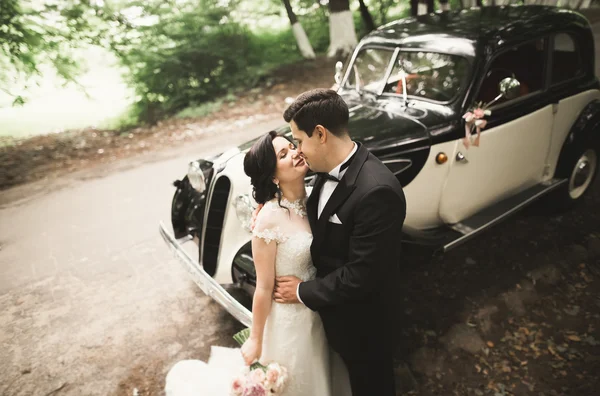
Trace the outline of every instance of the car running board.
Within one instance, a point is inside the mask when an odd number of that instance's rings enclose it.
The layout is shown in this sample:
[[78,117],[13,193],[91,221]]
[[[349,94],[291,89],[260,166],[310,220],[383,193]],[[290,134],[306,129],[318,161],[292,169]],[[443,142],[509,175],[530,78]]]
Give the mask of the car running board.
[[495,204],[458,223],[448,226],[450,233],[455,236],[443,245],[443,252],[446,252],[458,246],[503,220],[520,210],[526,206],[568,182],[568,179],[551,179],[531,187],[517,194]]

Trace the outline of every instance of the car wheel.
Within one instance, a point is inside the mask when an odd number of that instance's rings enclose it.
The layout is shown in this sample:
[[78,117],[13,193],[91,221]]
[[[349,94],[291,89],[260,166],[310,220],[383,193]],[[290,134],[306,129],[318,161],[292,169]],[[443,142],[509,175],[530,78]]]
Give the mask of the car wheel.
[[571,162],[571,166],[567,169],[564,176],[568,178],[567,184],[557,191],[557,196],[559,208],[569,208],[579,201],[590,189],[598,170],[598,149],[590,147],[580,150],[579,155],[575,156],[575,160]]

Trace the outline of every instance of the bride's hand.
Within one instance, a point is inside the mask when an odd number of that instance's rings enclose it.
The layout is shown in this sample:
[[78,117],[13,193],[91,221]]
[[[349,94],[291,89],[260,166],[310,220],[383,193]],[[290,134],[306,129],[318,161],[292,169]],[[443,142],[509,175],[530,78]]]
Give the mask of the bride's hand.
[[262,351],[262,342],[254,338],[250,337],[244,343],[241,348],[241,352],[244,359],[245,363],[249,366],[259,359],[261,355]]

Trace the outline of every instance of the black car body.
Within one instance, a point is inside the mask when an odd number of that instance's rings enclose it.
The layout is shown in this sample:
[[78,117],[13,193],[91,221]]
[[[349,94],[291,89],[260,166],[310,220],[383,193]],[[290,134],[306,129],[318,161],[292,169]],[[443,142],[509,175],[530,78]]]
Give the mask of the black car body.
[[[594,73],[594,40],[588,20],[576,12],[542,6],[505,6],[446,12],[399,20],[380,27],[360,41],[344,73],[337,76],[338,91],[350,108],[349,130],[353,139],[362,143],[389,167],[404,187],[407,200],[407,214],[403,238],[407,248],[423,247],[430,251],[446,251],[466,241],[539,197],[553,193],[557,203],[568,204],[576,202],[588,189],[597,173],[600,144],[600,84]],[[251,141],[218,156],[192,162],[187,176],[174,184],[177,188],[172,205],[172,222],[174,237],[161,225],[161,233],[189,270],[200,287],[244,323],[250,324],[251,313],[233,298],[221,284],[233,284],[252,294],[255,276],[250,245],[249,219],[255,203],[251,198],[249,180],[242,171],[243,155],[251,145]],[[480,102],[489,106],[478,147],[466,134],[469,118],[464,116]],[[181,240],[194,239],[200,248],[198,258],[192,258],[181,249]],[[283,125],[278,132],[289,133],[289,126]]]

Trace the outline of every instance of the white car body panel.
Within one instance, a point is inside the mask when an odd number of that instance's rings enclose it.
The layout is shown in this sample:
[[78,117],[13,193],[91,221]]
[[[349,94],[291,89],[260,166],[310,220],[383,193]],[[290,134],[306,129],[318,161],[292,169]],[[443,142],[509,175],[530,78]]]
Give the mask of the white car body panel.
[[[516,193],[541,182],[551,137],[553,123],[552,104],[494,128],[488,129],[482,134],[479,147],[471,147],[467,150],[461,142],[456,147],[457,152],[449,154],[450,159],[449,163],[450,169],[445,185],[440,204],[440,217],[446,224],[453,224],[465,219],[490,205]],[[460,162],[455,159],[459,150],[467,158],[468,162]]]
[[243,168],[244,153],[240,153],[229,160],[226,165],[223,171],[217,175],[217,178],[224,177],[228,177],[231,183],[231,189],[226,208],[225,215],[221,237],[221,242],[217,264],[217,268],[214,277],[219,283],[223,284],[232,283],[231,265],[236,254],[251,238],[251,234],[247,230],[243,228],[242,224],[238,218],[235,209],[232,205],[234,198],[240,195],[251,193],[250,178],[244,173]]
[[447,154],[449,157],[455,152],[458,141],[451,141],[432,146],[426,162],[423,168],[415,179],[404,188],[405,195],[407,206],[407,211],[405,224],[415,229],[424,229],[438,227],[442,222],[439,213],[439,205],[445,181],[448,175],[450,159],[444,164],[438,164],[436,161],[437,154],[442,152]]

